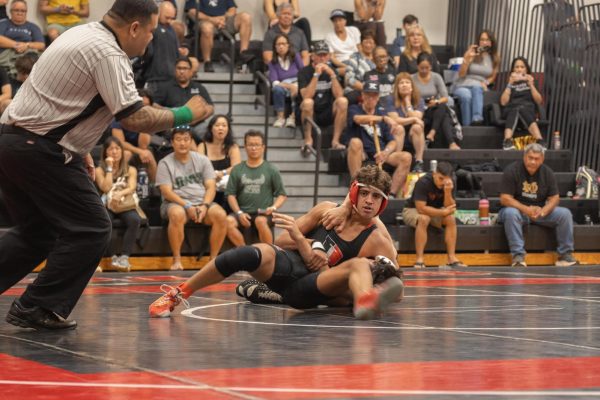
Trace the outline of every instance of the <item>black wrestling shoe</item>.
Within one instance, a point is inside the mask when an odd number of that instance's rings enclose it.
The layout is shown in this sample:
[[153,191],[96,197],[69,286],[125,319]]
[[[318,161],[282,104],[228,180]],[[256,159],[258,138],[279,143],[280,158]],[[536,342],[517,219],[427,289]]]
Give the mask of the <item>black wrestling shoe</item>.
[[38,330],[64,330],[75,329],[77,326],[77,322],[73,320],[68,320],[64,319],[52,312],[44,309],[38,306],[27,308],[23,307],[19,300],[15,300],[12,305],[6,317],[6,321],[13,325],[25,328],[32,328]]
[[246,292],[249,287],[252,286],[256,285],[261,284],[261,282],[255,279],[248,279],[246,280],[241,282],[237,285],[236,289],[236,293],[238,296],[246,298]]
[[250,279],[240,283],[236,288],[236,293],[241,297],[243,297],[249,301],[256,304],[282,304],[282,300],[281,295],[269,289],[267,285],[254,279]]

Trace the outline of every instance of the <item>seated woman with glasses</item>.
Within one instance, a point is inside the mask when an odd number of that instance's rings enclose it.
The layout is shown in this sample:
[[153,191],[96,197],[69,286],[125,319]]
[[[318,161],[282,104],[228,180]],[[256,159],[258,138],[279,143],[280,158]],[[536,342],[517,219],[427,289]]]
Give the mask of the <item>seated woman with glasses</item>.
[[[297,109],[295,100],[298,92],[298,73],[304,66],[301,56],[295,52],[289,41],[289,38],[284,34],[278,34],[273,43],[273,52],[274,56],[272,60],[268,65],[269,71],[269,79],[271,83],[272,89],[274,108],[277,114],[277,118],[273,126],[279,128],[283,127],[296,128],[295,115]],[[286,98],[291,98],[291,111],[286,120],[285,116],[285,102]]]

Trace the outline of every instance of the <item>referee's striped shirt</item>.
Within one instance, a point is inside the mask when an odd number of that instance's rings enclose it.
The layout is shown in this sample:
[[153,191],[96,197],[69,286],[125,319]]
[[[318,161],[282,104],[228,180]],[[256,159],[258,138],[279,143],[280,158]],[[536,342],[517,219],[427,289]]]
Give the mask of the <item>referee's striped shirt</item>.
[[113,32],[103,22],[93,22],[68,30],[57,38],[42,55],[35,65],[31,73],[0,119],[0,123],[15,125],[40,135],[44,135],[69,150],[83,155],[91,150],[114,118],[119,120],[132,114],[144,105],[136,89],[130,59],[120,47]]

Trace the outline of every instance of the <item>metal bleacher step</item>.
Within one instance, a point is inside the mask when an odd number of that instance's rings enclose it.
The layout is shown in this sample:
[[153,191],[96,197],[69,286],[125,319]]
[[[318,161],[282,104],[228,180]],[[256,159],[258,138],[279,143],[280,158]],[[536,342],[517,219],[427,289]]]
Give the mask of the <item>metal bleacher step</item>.
[[[480,178],[484,192],[489,196],[499,196],[500,186],[503,174],[502,172],[475,172],[474,175]],[[570,190],[573,194],[575,190],[575,182],[576,172],[555,172],[554,175],[557,181],[559,188],[559,194],[565,198]]]
[[[287,200],[281,208],[281,212],[287,213],[290,212],[305,213],[312,207],[312,203],[313,199],[312,196],[307,196],[305,197],[291,197],[287,199]],[[344,200],[343,196],[318,196],[318,202],[327,201],[338,203]]]
[[[214,94],[229,94],[229,84],[210,82],[200,81],[205,87],[211,96]],[[238,84],[233,86],[233,94],[255,94],[256,89],[254,85],[248,84]]]
[[[295,162],[277,161],[273,161],[269,155],[269,160],[282,172],[301,172],[312,173],[314,176],[315,166],[314,159],[303,162]],[[325,164],[321,163],[319,169],[320,173],[326,173],[329,167]],[[306,184],[310,184],[307,181]],[[312,178],[310,182],[312,183]]]
[[[227,67],[220,71],[218,70],[213,73],[204,73],[201,67],[199,72],[196,75],[194,79],[202,83],[214,82],[221,83],[228,85],[230,80],[230,74]],[[254,78],[253,74],[249,73],[242,73],[234,72],[233,80],[236,84],[245,83],[254,83]]]
[[[260,113],[258,112],[251,114],[239,114],[233,116],[233,125],[258,125],[263,126],[265,121],[264,111]],[[269,124],[272,125],[276,118],[272,115],[269,115]]]
[[[457,234],[460,239],[457,243],[457,252],[480,252],[484,251],[495,252],[510,252],[503,226],[499,225],[484,226],[476,225],[457,225]],[[541,251],[555,251],[557,246],[554,231],[537,225],[529,225],[524,229],[525,247],[528,252]],[[575,251],[597,251],[600,238],[600,226],[574,225],[574,235]],[[388,230],[396,242],[398,251],[402,253],[411,253],[415,251],[414,244],[415,229],[404,225],[388,225]],[[445,252],[444,231],[429,227],[427,244],[425,249],[426,253],[435,252]]]
[[[264,115],[265,109],[262,104],[246,103],[232,103],[232,116],[234,120],[238,118],[243,118],[249,114],[257,115],[261,115],[264,124]],[[227,114],[229,110],[229,106],[228,103],[214,103],[215,114]]]
[[[334,197],[344,198],[348,191],[347,187],[337,186],[320,186],[318,194],[319,196]],[[296,186],[286,185],[286,191],[289,197],[309,197],[313,196],[313,187],[309,186],[310,185]]]
[[[264,123],[248,124],[241,122],[234,116],[232,127],[234,134],[234,138],[238,140],[238,144],[242,144],[244,134],[249,130],[258,130],[264,133]],[[269,144],[272,139],[277,139],[286,140],[300,138],[301,135],[297,128],[273,128],[271,123],[268,130],[268,136]]]
[[[232,99],[235,104],[253,104],[257,98],[261,98],[264,96],[253,94],[236,94]],[[229,101],[229,97],[228,93],[211,93],[211,98],[214,103],[226,103]]]
[[[596,224],[600,223],[598,212],[598,199],[575,199],[562,197],[560,200],[560,206],[567,208],[571,211],[573,218],[576,223],[584,223],[586,214],[590,216],[592,222]],[[381,220],[387,224],[396,224],[407,200],[401,199],[393,199],[388,202],[388,205],[381,215]],[[479,198],[456,198],[457,209],[462,210],[478,210],[479,202]],[[495,196],[488,197],[489,205],[489,209],[491,213],[497,213],[501,207],[500,198]]]
[[[314,180],[314,172],[283,172],[285,185],[296,186],[306,185],[312,188]],[[323,173],[319,173],[319,187],[328,186],[335,186],[340,185],[340,179],[338,175],[334,175]]]
[[[459,150],[437,149],[426,149],[424,156],[425,166],[428,167],[431,160],[446,161],[461,165],[482,163],[491,161],[497,159],[502,168],[517,160],[522,160],[523,156],[523,151],[508,151],[500,149],[467,149]],[[545,154],[545,159],[544,163],[557,172],[567,172],[571,170],[571,150],[548,150]]]
[[463,139],[460,145],[462,149],[502,149],[503,131],[501,128],[493,126],[485,126],[479,127],[467,126],[462,128],[463,132]]

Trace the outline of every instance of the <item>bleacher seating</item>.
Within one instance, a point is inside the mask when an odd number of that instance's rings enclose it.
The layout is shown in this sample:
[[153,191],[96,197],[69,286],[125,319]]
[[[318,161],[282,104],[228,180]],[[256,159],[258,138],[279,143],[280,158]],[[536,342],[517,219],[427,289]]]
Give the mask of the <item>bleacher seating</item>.
[[[281,170],[290,197],[281,211],[298,217],[312,206],[312,184],[314,177],[314,157],[301,158],[299,152],[302,141],[299,129],[272,128],[274,118],[271,112],[268,120],[268,147],[267,158]],[[600,229],[598,215],[598,200],[568,199],[566,193],[574,191],[575,176],[569,150],[549,150],[546,154],[546,163],[556,172],[561,198],[561,204],[572,211],[575,222],[575,251],[600,251]],[[426,150],[424,159],[426,168],[431,160],[448,161],[458,165],[481,163],[496,160],[502,168],[514,161],[522,159],[522,152],[502,150],[502,128],[495,126],[463,127],[464,140],[461,144],[462,150],[432,149]],[[234,77],[232,118],[234,135],[238,143],[242,144],[243,133],[249,129],[265,130],[264,105],[255,100],[263,97],[251,74],[235,73]],[[341,202],[346,193],[348,179],[345,152],[328,148],[331,141],[331,127],[323,127],[323,163],[320,170],[319,200],[330,200]],[[141,230],[132,256],[170,256],[166,225],[159,217],[160,197],[155,190],[150,198],[141,203],[148,217],[148,223]],[[507,253],[508,247],[502,226],[458,225],[458,251],[478,253],[485,251]],[[391,200],[388,207],[381,217],[398,245],[400,253],[414,253],[414,230],[402,224],[400,215],[404,200]],[[216,64],[216,73],[200,75],[200,79],[209,91],[215,103],[215,113],[228,113],[228,83],[229,75],[227,66]],[[185,240],[181,254],[197,256],[208,252],[208,226],[186,226]],[[537,226],[529,226],[526,230],[526,249],[530,252],[552,250],[556,247],[553,231]],[[483,189],[489,198],[491,214],[499,210],[499,184],[502,172],[474,172],[474,176],[481,178]],[[443,235],[439,230],[430,227],[426,252],[445,252]],[[458,209],[477,210],[478,198],[457,198]],[[2,215],[2,204],[0,206],[0,236],[6,232],[7,221]],[[112,240],[116,242],[121,240],[122,228],[116,223]],[[215,45],[215,52],[223,51],[228,45],[218,41]],[[254,232],[245,232],[247,242],[256,240]],[[583,225],[586,215],[590,216],[594,225]],[[251,49],[258,49],[258,44],[253,42]],[[441,51],[436,50],[439,59]],[[225,249],[231,245],[226,242]]]

